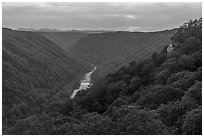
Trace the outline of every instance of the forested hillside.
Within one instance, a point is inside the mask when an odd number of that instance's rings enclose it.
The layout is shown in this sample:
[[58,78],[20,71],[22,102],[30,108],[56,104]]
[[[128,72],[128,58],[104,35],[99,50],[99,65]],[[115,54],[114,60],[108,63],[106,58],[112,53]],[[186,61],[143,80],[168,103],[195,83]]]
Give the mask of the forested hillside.
[[37,32],[39,33],[55,43],[57,43],[62,48],[66,51],[68,51],[70,47],[74,44],[80,39],[86,36],[87,35],[89,34],[85,32],[76,31],[78,32],[73,31],[69,32],[64,31],[66,32],[61,31],[63,32]]
[[[171,43],[168,47],[163,45],[159,52],[154,53],[148,58],[129,62],[127,66],[122,66],[117,71],[108,74],[102,78],[94,82],[94,84],[88,91],[80,91],[74,99],[64,100],[59,102],[53,99],[52,102],[47,102],[45,109],[41,109],[41,113],[34,112],[18,121],[4,131],[4,134],[57,134],[80,135],[167,135],[179,135],[183,134],[192,135],[202,135],[202,19],[191,21],[181,26],[171,38]],[[27,110],[24,104],[8,112],[20,115]],[[173,50],[167,52],[167,48],[173,44]],[[44,101],[48,96],[44,96],[38,100]],[[128,41],[123,43],[124,48]],[[3,114],[3,119],[5,119],[5,114]],[[40,101],[35,101],[35,103]]]
[[79,81],[81,76],[85,74],[88,70],[87,66],[76,61],[68,56],[68,54],[64,51],[57,45],[44,37],[34,32],[26,32],[14,31],[10,29],[4,28],[2,34],[2,74],[3,72],[2,81],[2,89],[3,121],[3,127],[5,128],[12,125],[19,119],[25,118],[31,115],[35,114],[39,114],[45,111],[48,106],[56,100],[61,101],[63,97],[67,99],[70,95],[73,89],[74,82]]
[[80,125],[87,130],[79,131],[82,134],[163,134],[202,134],[202,19],[191,21],[181,26],[171,39],[175,49],[168,53],[166,46],[161,52],[152,54],[151,58],[140,61],[135,61],[129,62],[129,65],[125,67],[124,66],[114,73],[107,74],[105,78],[98,80],[92,88],[87,92],[81,92],[76,99],[77,104],[81,107],[81,111],[88,110],[89,114],[81,116],[80,119],[85,119],[84,123]]
[[153,53],[161,50],[165,43],[167,43],[174,32],[175,33],[176,29],[172,29],[174,30],[169,30],[157,32],[146,32],[148,33],[142,32],[112,32],[97,34],[90,34],[80,39],[72,46],[71,46],[69,50],[71,55],[82,60],[85,60],[97,66],[99,66],[100,72],[104,74],[111,71],[116,70],[121,66],[127,64],[127,62],[134,60],[139,60],[147,58]]

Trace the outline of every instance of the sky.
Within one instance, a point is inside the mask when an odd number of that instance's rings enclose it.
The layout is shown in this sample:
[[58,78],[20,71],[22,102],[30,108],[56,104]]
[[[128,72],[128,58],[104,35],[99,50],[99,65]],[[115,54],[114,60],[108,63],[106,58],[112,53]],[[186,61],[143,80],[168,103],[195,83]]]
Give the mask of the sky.
[[132,2],[128,3],[120,2],[115,3],[103,2],[90,3],[90,2],[81,3],[68,2],[70,3],[56,2],[44,3],[40,2],[36,3],[25,3],[20,2],[16,3],[8,2],[10,3],[3,2],[2,7],[2,26],[14,29],[21,28],[33,28],[37,29],[42,28],[48,28],[64,30],[80,29],[99,30],[110,30],[133,31],[153,31],[176,28],[180,26],[191,19],[193,20],[202,17],[202,2],[192,3],[187,3],[182,2],[170,3],[167,2],[163,3],[159,2],[155,3],[151,3],[147,2],[143,3],[139,2]]

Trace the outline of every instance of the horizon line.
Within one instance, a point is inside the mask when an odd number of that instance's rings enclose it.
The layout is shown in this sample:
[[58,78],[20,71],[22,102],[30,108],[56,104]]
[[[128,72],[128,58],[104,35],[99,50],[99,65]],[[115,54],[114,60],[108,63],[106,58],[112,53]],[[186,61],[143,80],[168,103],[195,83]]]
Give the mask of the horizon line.
[[[104,31],[120,32],[156,32],[165,31],[172,30],[180,28],[178,27],[172,28],[168,28],[159,30],[145,31],[145,30],[143,31],[139,30],[141,31],[137,30],[139,31],[136,30],[132,31],[124,30],[120,30],[104,29],[64,29],[50,28],[33,28],[27,27],[23,28],[23,27],[16,28],[8,27],[3,27],[2,25],[2,29],[9,29],[17,31],[26,31],[35,32],[39,31],[44,32],[61,32],[74,31],[72,32],[77,31],[93,31],[91,32],[98,31],[102,31],[106,32]],[[47,29],[47,31],[42,31],[45,30],[46,30]]]

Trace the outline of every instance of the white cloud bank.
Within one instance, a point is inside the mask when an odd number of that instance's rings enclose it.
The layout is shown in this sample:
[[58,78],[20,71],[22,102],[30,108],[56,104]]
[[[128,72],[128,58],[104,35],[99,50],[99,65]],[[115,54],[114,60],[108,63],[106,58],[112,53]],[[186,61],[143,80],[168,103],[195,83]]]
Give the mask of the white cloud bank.
[[191,19],[195,19],[201,17],[202,13],[202,3],[137,3],[72,3],[61,3],[63,2],[55,3],[40,3],[42,2],[34,3],[4,3],[2,8],[3,12],[3,27],[20,28],[18,27],[39,28],[45,28],[71,29],[95,29],[126,30],[150,31],[166,29],[171,28],[178,27],[187,21]]

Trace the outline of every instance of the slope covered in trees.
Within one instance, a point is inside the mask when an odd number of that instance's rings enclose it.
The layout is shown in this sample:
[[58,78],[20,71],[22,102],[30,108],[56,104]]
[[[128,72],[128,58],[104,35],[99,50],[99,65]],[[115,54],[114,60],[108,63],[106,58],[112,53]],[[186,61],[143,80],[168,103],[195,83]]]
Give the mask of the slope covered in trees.
[[86,36],[87,35],[89,34],[85,32],[76,31],[72,31],[68,32],[64,31],[64,32],[62,31],[60,32],[37,32],[39,33],[55,43],[57,43],[62,48],[66,51],[68,51],[71,46],[75,44],[78,40]]
[[78,62],[73,59],[66,54],[59,46],[42,36],[34,32],[23,32],[10,30],[5,28],[6,29],[2,29],[3,33],[2,40],[2,74],[3,72],[2,81],[2,88],[3,120],[3,127],[9,126],[15,123],[16,120],[24,118],[32,114],[40,113],[49,106],[45,105],[54,100],[63,99],[59,96],[63,96],[65,98],[69,98],[75,81],[80,79],[79,77],[89,70],[85,65]]
[[[113,124],[115,126],[104,127],[100,126],[100,130],[89,134],[202,134],[202,56],[202,19],[191,21],[181,26],[171,39],[173,44],[177,45],[172,52],[167,52],[167,46],[161,52],[152,54],[151,58],[145,60],[129,62],[129,65],[125,67],[121,67],[118,71],[109,74],[104,78],[100,79],[89,91],[79,94],[76,100],[77,104],[83,109],[87,110],[90,112],[98,112],[97,116],[98,118],[103,117],[109,125]],[[93,125],[98,124],[98,120],[95,120]],[[106,129],[111,129],[114,131],[108,132]],[[87,125],[86,121],[84,124]],[[91,126],[90,128],[95,128]]]
[[94,135],[149,135],[164,135],[197,134],[202,135],[202,48],[202,19],[199,20],[191,21],[181,26],[171,39],[173,44],[177,45],[172,52],[167,52],[167,47],[163,47],[163,51],[153,53],[150,58],[139,61],[133,61],[129,62],[128,66],[124,66],[117,70],[116,72],[107,74],[104,78],[99,79],[89,90],[79,92],[75,99],[52,103],[45,113],[39,114],[34,114],[31,116],[20,119],[3,133],[8,134],[49,134]]
[[176,30],[177,29],[172,29],[174,30],[169,30],[157,32],[112,32],[96,34],[90,34],[85,37],[84,37],[79,40],[72,46],[71,46],[69,50],[71,55],[82,60],[85,60],[93,64],[98,66],[100,72],[104,74],[111,71],[116,70],[121,66],[127,64],[127,62],[134,60],[139,60],[147,58],[154,52],[161,50],[165,43],[169,41],[170,38]]

